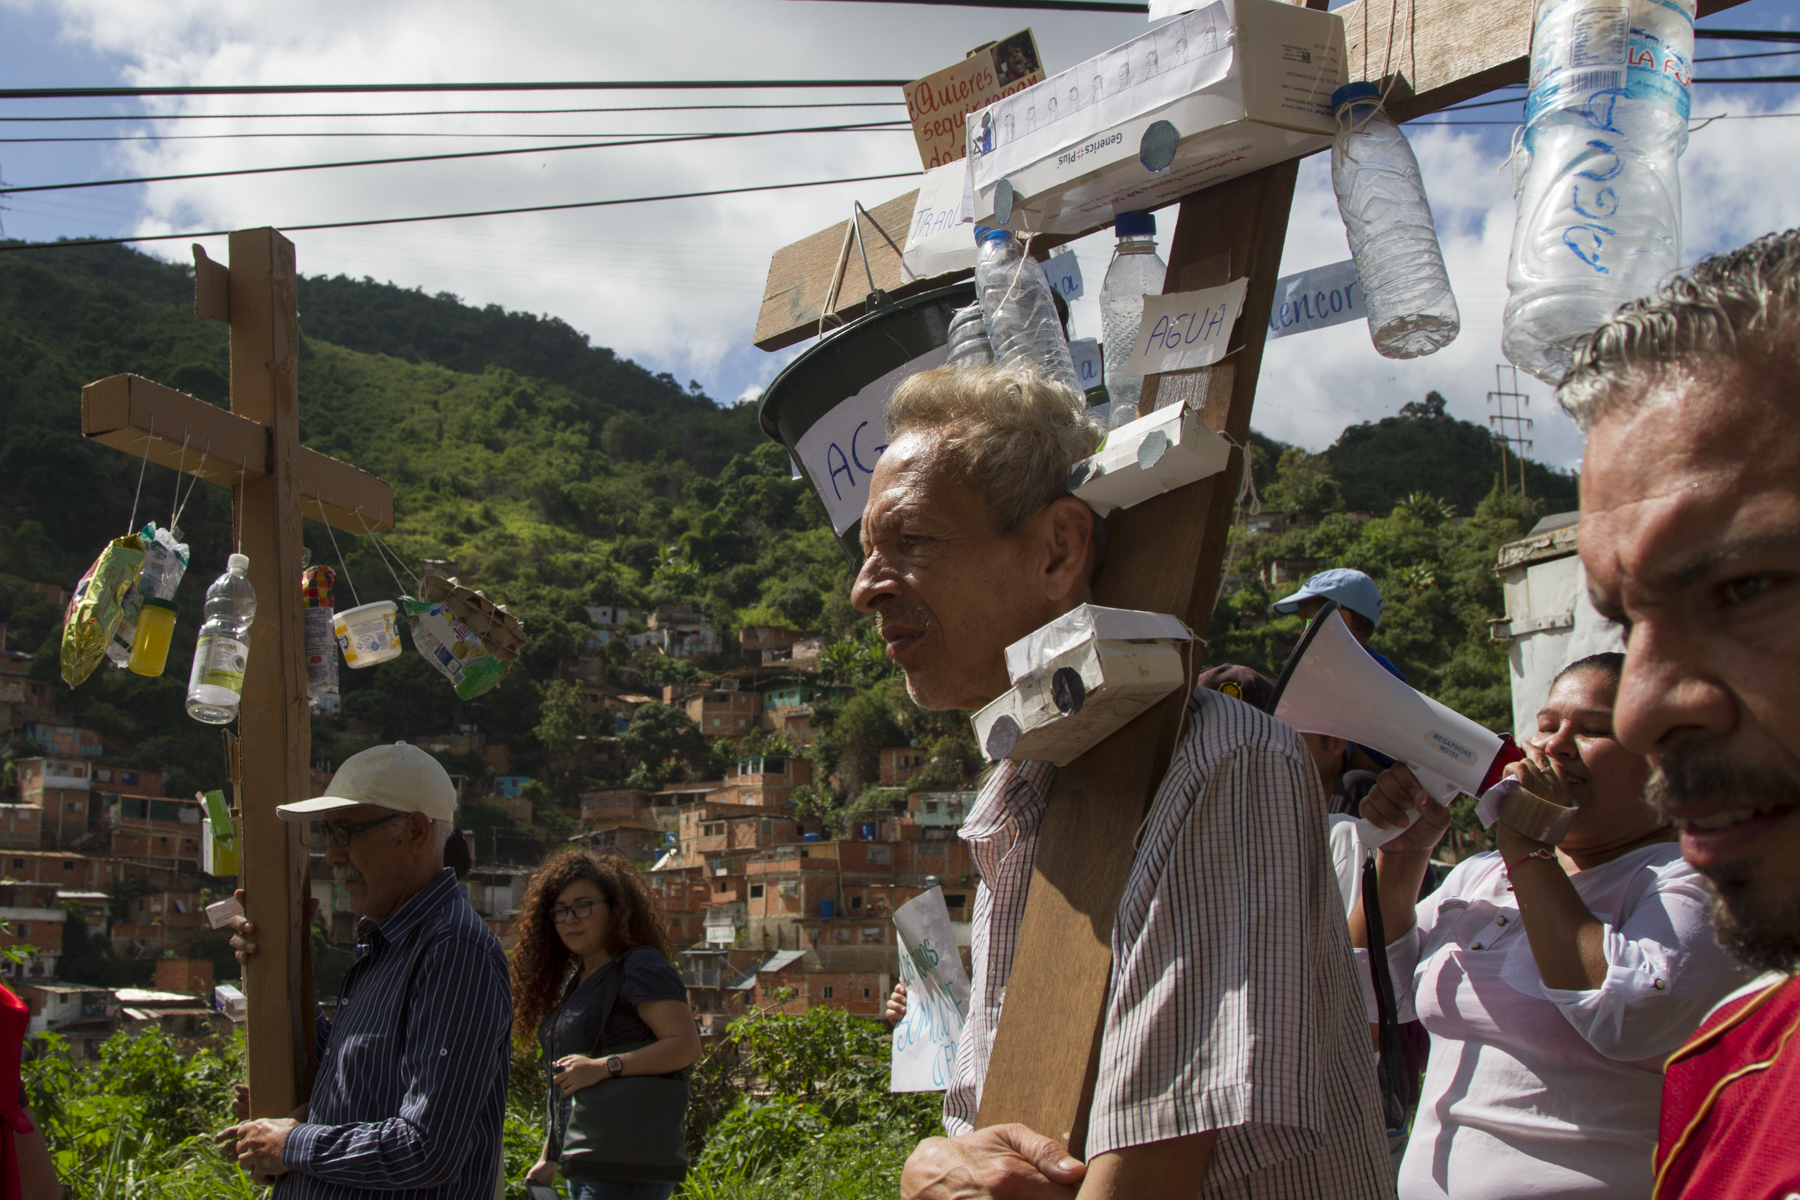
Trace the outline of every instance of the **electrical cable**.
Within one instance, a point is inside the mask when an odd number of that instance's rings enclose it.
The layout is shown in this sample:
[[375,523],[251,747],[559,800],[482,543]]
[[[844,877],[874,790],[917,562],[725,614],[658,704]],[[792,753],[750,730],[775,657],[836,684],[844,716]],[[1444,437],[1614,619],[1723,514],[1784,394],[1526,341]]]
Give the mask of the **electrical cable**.
[[[482,139],[505,138],[515,139],[600,138],[642,138],[663,139],[682,134],[679,130],[666,131],[638,131],[542,133],[513,132],[505,133],[469,133],[430,131],[315,131],[153,135],[147,134],[75,137],[0,137],[0,144],[54,144],[164,142],[170,141],[293,138],[458,138]],[[908,123],[872,121],[845,128],[854,130],[902,127]],[[686,136],[730,136],[725,133]]]
[[10,195],[209,178],[233,177],[314,170],[510,156],[578,150],[796,134],[835,132],[910,132],[910,124],[904,120],[841,125],[687,135],[677,134],[614,141],[396,157],[203,172],[188,172],[151,176],[55,184],[0,187],[0,195]]
[[1693,59],[1697,63],[1703,63],[1790,56],[1800,54],[1800,49],[1794,50],[1765,52],[1750,54],[1728,55]]
[[131,88],[117,87],[0,89],[0,99],[112,98],[154,96],[340,94],[644,90],[775,90],[829,88],[882,88],[907,86],[912,80],[837,79],[743,80],[534,81],[504,82],[346,84],[198,85]]
[[[864,176],[781,184],[762,185],[593,201],[527,206],[416,216],[302,224],[281,224],[276,227],[285,232],[291,232],[417,223],[491,216],[592,208],[796,189],[898,179],[916,179],[917,170]],[[0,243],[0,253],[33,250],[49,250],[98,245],[116,245],[153,241],[190,240],[199,238],[227,236],[233,230],[213,230],[169,234],[63,240],[37,243]]]
[[1701,28],[1696,28],[1693,33],[1697,40],[1733,40],[1784,43],[1800,43],[1800,31]]
[[839,101],[798,103],[617,106],[568,108],[408,110],[373,112],[241,113],[224,114],[208,113],[134,114],[42,116],[0,116],[0,122],[112,122],[135,121],[287,119],[310,118],[376,118],[422,116],[494,115],[556,115],[625,112],[658,112],[805,109],[874,107],[905,107],[905,101]]
[[972,8],[1123,13],[1142,15],[1149,13],[1148,3],[1133,3],[1126,0],[837,0],[837,2],[906,4]]

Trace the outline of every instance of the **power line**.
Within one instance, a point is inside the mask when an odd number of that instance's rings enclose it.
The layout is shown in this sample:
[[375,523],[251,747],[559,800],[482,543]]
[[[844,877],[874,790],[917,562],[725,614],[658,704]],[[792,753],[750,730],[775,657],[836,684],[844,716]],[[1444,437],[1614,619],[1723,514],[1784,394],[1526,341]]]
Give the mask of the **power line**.
[[270,174],[312,170],[482,158],[579,150],[794,134],[834,132],[901,132],[911,128],[906,121],[686,135],[680,134],[610,141],[425,155],[420,155],[204,172],[194,172],[82,182],[0,188],[0,195],[7,195],[198,179]]
[[932,5],[954,7],[1026,10],[1104,12],[1128,13],[1141,15],[1149,13],[1148,3],[1133,3],[1122,0],[838,0],[838,2]]
[[[284,224],[279,228],[290,232],[417,223],[491,216],[603,207],[847,184],[917,177],[918,171],[905,172],[771,185],[763,185],[594,201],[517,207],[419,216],[301,224]],[[66,248],[94,245],[113,245],[152,241],[164,241],[226,236],[233,230],[214,230],[172,234],[66,240],[53,242],[0,244],[0,252]]]
[[1709,40],[1728,40],[1781,43],[1800,43],[1800,32],[1772,30],[1697,28],[1693,31],[1696,39]]
[[904,107],[904,100],[890,101],[851,101],[750,104],[653,105],[564,108],[412,110],[371,112],[251,113],[216,114],[210,113],[131,114],[46,116],[0,116],[0,122],[17,123],[284,119],[317,118],[369,118],[476,115],[554,115],[629,112],[655,112],[808,109],[876,107]]
[[626,81],[541,81],[438,83],[320,84],[72,88],[0,89],[0,99],[110,98],[154,96],[333,94],[553,91],[669,90],[736,90],[904,87],[913,80],[872,80],[868,79],[798,80],[648,80]]
[[1732,61],[1778,57],[1785,57],[1800,54],[1800,49],[1792,50],[1717,56],[1693,59],[1697,63]]
[[[724,137],[743,135],[729,132],[684,135],[678,130],[669,131],[629,132],[624,131],[584,133],[569,132],[555,133],[512,132],[508,133],[473,133],[434,131],[312,131],[158,135],[147,134],[75,137],[0,137],[0,144],[120,143],[207,140],[304,138],[446,138],[491,139],[641,138],[664,140],[678,136]],[[906,122],[867,122],[841,128],[850,131],[885,131],[908,126]],[[565,147],[537,147],[541,149],[560,149]],[[637,144],[608,142],[604,144]]]

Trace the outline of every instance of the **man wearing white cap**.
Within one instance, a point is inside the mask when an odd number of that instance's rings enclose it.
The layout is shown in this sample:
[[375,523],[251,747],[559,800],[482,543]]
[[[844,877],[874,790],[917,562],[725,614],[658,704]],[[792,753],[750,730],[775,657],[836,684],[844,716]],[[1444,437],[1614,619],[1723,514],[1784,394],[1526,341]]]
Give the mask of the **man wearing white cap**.
[[[274,1181],[276,1200],[355,1200],[386,1192],[403,1192],[409,1200],[491,1200],[498,1178],[512,1008],[507,962],[496,938],[460,895],[454,872],[444,866],[444,844],[454,832],[456,792],[441,764],[417,747],[398,743],[370,748],[344,761],[324,796],[276,808],[283,820],[318,822],[323,828],[327,860],[358,917],[358,959],[346,975],[334,1017],[318,1017],[318,1071],[307,1105],[290,1119],[245,1121],[217,1135],[226,1152],[261,1181]],[[255,953],[253,926],[241,917],[233,919],[240,961]]]

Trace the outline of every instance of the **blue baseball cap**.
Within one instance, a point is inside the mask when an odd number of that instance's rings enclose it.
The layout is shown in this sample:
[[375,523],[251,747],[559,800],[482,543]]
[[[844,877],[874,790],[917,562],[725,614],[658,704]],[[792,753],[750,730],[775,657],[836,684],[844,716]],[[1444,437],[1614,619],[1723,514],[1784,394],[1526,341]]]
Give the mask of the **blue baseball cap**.
[[1297,592],[1274,603],[1271,608],[1277,613],[1290,614],[1297,611],[1301,603],[1311,599],[1335,600],[1343,607],[1364,616],[1379,627],[1384,603],[1377,586],[1367,574],[1353,569],[1337,568],[1318,573],[1308,579]]

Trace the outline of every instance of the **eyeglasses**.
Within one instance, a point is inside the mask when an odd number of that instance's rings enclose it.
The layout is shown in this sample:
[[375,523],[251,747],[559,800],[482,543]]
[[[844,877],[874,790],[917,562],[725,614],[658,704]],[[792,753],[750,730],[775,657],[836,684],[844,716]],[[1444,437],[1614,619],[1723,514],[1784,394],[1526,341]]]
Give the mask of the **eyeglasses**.
[[338,848],[347,848],[356,836],[373,827],[407,817],[407,813],[392,813],[385,816],[357,824],[323,823],[323,830],[330,843]]
[[560,924],[578,920],[584,920],[591,915],[596,905],[601,902],[591,898],[579,898],[571,904],[555,904],[551,910],[553,923]]

